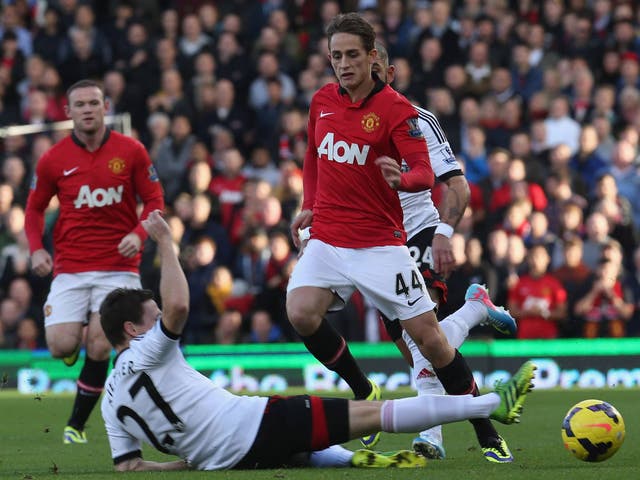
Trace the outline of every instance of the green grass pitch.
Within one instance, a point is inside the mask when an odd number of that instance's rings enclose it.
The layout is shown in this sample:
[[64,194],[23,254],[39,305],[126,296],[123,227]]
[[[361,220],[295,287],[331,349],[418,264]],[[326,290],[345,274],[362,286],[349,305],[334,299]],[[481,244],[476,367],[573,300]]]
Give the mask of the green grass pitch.
[[[467,422],[445,426],[444,432],[447,457],[444,461],[431,461],[426,469],[406,470],[310,469],[265,471],[197,472],[153,472],[117,474],[113,471],[108,444],[98,410],[94,411],[87,428],[90,443],[86,445],[62,445],[61,433],[72,403],[72,396],[27,396],[7,391],[0,392],[0,479],[117,479],[209,479],[214,478],[240,480],[285,479],[354,479],[402,479],[527,480],[558,480],[562,479],[595,480],[639,478],[640,426],[638,401],[640,390],[609,390],[534,391],[527,400],[521,424],[509,426],[498,425],[498,430],[506,439],[515,457],[514,463],[499,465],[486,462],[481,456],[471,425]],[[590,464],[575,460],[562,446],[560,427],[563,416],[574,403],[589,398],[597,398],[613,404],[623,415],[626,425],[626,441],[616,455],[604,463]],[[409,448],[413,435],[383,434],[379,450]],[[146,448],[144,452],[145,459],[173,459]],[[358,449],[358,442],[350,442],[346,447]],[[400,394],[411,395],[406,389]],[[390,397],[389,392],[383,392],[383,396]]]

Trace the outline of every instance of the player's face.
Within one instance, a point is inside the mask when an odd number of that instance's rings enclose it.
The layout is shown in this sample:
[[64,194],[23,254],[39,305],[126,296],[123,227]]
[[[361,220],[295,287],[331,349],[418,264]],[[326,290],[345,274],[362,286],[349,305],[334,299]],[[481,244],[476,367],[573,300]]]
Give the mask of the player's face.
[[380,79],[385,83],[390,84],[392,83],[395,77],[395,65],[388,65],[388,63],[378,58],[377,57],[372,66],[372,72],[377,74]]
[[364,49],[361,38],[356,35],[348,33],[337,33],[332,36],[330,43],[330,50],[329,54],[331,63],[340,85],[348,91],[352,93],[371,80],[371,68],[376,56],[376,51],[375,49],[368,52]]
[[100,90],[96,87],[86,87],[73,90],[69,97],[69,103],[66,109],[66,113],[72,119],[75,131],[90,135],[94,134],[102,128],[104,124],[104,116],[106,112],[106,103]]
[[158,306],[154,300],[148,300],[143,303],[142,321],[142,325],[136,325],[137,332],[138,336],[150,330],[154,326],[156,322],[161,316],[161,311]]

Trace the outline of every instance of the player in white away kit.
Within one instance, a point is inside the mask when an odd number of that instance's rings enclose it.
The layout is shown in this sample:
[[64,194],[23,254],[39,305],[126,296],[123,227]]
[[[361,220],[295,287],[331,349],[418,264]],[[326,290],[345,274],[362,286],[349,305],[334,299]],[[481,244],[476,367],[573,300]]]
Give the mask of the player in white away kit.
[[[161,263],[160,291],[163,307],[161,312],[148,289],[116,289],[107,296],[100,309],[102,327],[117,353],[113,369],[108,378],[102,403],[102,412],[116,470],[177,470],[192,468],[201,470],[275,468],[293,464],[296,455],[313,452],[308,460],[311,465],[320,466],[404,467],[425,465],[424,457],[408,450],[391,457],[364,450],[352,453],[336,445],[376,431],[411,432],[437,424],[472,418],[494,418],[505,423],[518,423],[526,393],[531,390],[535,366],[528,361],[509,382],[497,386],[494,392],[481,396],[427,396],[385,401],[358,401],[302,395],[289,397],[238,396],[216,386],[187,363],[180,349],[179,340],[188,316],[189,296],[187,282],[175,252],[169,227],[157,210],[141,223],[151,238],[157,242]],[[163,462],[143,461],[141,453],[141,441],[149,443],[162,452],[179,456],[181,461]]]
[[[434,204],[429,190],[415,193],[398,192],[404,215],[403,223],[408,237],[407,245],[423,276],[431,298],[438,303],[446,301],[447,289],[445,279],[454,263],[450,238],[468,203],[469,195],[468,184],[436,117],[428,110],[415,106],[419,116],[419,126],[426,140],[434,176],[448,186],[443,203],[442,218]],[[502,333],[514,334],[516,327],[514,319],[502,309],[493,305],[485,288],[476,284],[469,286],[463,307],[439,323],[453,348],[459,348],[468,335],[470,329],[482,322],[489,323]],[[391,321],[382,315],[386,329],[412,368],[412,376],[419,394],[445,394],[444,388],[434,373],[432,365],[421,353],[411,338],[402,328],[399,322]],[[472,420],[485,459],[500,463],[513,462],[513,457],[506,443],[487,419]],[[441,425],[423,432],[413,441],[413,448],[429,458],[444,458],[445,452],[442,442]],[[391,84],[394,78],[395,66],[389,64],[388,54],[383,45],[376,41],[378,53],[373,69],[385,83]],[[403,170],[409,170],[408,166],[403,162]]]

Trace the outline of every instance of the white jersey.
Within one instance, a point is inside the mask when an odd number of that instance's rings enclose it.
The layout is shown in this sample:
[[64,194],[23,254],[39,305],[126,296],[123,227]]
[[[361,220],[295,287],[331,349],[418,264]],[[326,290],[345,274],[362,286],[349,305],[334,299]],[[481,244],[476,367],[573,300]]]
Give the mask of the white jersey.
[[161,451],[178,456],[200,470],[226,469],[232,467],[246,455],[255,440],[268,399],[264,397],[237,396],[219,387],[188,365],[180,349],[178,340],[167,336],[159,320],[148,332],[131,340],[129,348],[121,352],[116,359],[114,367],[107,380],[101,407],[114,462],[140,456],[141,441],[145,441]]
[[[414,105],[419,117],[419,126],[426,140],[432,168],[436,177],[441,179],[446,174],[456,171],[462,174],[461,168],[454,155],[444,132],[434,114],[420,107]],[[416,192],[398,192],[404,216],[403,222],[408,240],[426,227],[436,226],[440,221],[439,213],[432,200],[430,190]],[[409,167],[403,159],[402,164],[403,171],[407,171]]]

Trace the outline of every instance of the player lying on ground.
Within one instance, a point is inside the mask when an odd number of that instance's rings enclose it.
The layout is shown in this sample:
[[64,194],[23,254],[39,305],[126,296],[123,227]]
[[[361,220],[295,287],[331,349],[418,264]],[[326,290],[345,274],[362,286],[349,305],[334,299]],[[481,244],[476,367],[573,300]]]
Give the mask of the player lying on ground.
[[[497,386],[494,392],[480,396],[425,396],[383,401],[359,401],[302,395],[289,397],[237,396],[219,387],[188,365],[180,349],[179,340],[187,319],[189,304],[188,286],[174,249],[169,228],[158,210],[141,223],[151,238],[157,242],[161,261],[160,293],[163,307],[161,312],[150,291],[138,289],[116,289],[107,296],[100,309],[102,327],[117,353],[113,370],[107,380],[102,410],[116,470],[173,470],[191,467],[202,470],[238,468],[273,468],[289,465],[296,454],[317,451],[375,432],[414,432],[434,425],[472,418],[492,418],[507,424],[518,422],[526,394],[530,391],[535,366],[527,361],[509,382]],[[178,456],[183,460],[163,463],[142,460],[141,441],[148,442],[160,451]]]

